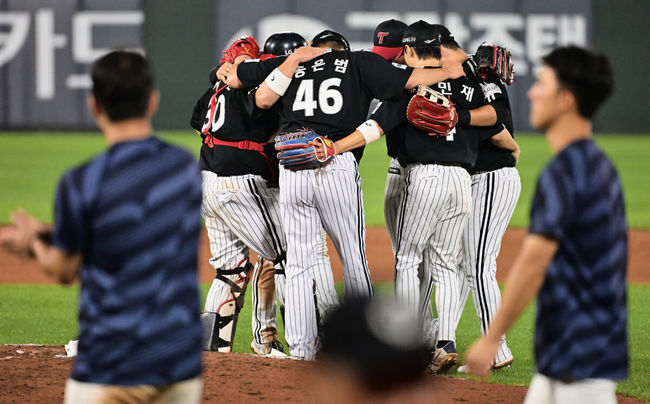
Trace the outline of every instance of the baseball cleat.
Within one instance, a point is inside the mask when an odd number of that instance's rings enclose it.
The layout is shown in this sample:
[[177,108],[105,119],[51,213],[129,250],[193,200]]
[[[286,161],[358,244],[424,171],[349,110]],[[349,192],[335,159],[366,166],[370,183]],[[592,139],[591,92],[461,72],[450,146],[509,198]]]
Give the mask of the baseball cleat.
[[493,364],[492,369],[495,370],[501,369],[505,367],[509,367],[513,362],[514,361],[514,357],[511,356],[511,357],[501,362]]
[[431,373],[436,374],[443,374],[447,372],[450,368],[458,362],[458,355],[456,351],[454,342],[448,342],[444,347],[436,349],[433,354],[433,357],[429,365],[428,369]]
[[[502,369],[506,367],[510,367],[514,360],[514,357],[510,357],[510,358],[501,362],[493,364],[492,369],[493,370],[497,370]],[[470,373],[468,368],[467,365],[461,365],[457,370],[458,373]]]
[[259,344],[252,340],[251,345],[251,349],[255,354],[267,357],[276,358],[286,358],[289,356],[285,354],[283,344],[279,341],[275,341],[268,343]]

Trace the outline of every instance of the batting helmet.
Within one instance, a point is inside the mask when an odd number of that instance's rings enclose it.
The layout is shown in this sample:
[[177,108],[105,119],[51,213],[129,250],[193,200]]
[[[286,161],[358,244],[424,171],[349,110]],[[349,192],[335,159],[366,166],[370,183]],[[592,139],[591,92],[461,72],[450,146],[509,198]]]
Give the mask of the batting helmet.
[[263,48],[263,54],[277,56],[281,56],[288,55],[300,47],[307,46],[307,42],[300,34],[293,32],[285,32],[281,33],[277,33],[270,36],[266,41]]
[[349,43],[346,38],[342,35],[336,32],[329,30],[324,30],[318,34],[312,39],[311,46],[317,47],[320,44],[328,42],[334,42],[340,44],[345,50],[349,51],[350,47]]

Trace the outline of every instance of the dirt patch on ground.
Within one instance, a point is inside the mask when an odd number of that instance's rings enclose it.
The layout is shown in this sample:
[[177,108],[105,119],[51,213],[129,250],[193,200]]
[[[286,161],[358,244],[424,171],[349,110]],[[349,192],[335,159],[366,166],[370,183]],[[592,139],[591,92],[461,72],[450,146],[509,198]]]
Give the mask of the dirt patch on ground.
[[[331,392],[337,390],[320,374],[318,364],[288,360],[268,359],[246,354],[228,354],[206,353],[204,357],[204,385],[203,398],[205,402],[240,403],[264,400],[268,402],[332,402]],[[0,402],[14,403],[37,402],[62,402],[65,381],[69,376],[73,359],[55,357],[66,353],[62,347],[34,346],[0,346]],[[447,403],[456,402],[479,403],[522,403],[527,387],[499,385],[470,380],[445,377],[427,376],[419,388],[393,402],[408,402]],[[371,227],[367,233],[367,253],[373,282],[393,282],[394,259],[386,230],[382,227]],[[55,283],[42,273],[33,261],[22,261],[0,250],[0,283]],[[648,263],[650,259],[650,231],[629,231],[630,253],[628,276],[630,282],[650,283],[650,274]],[[524,229],[510,229],[506,232],[498,262],[499,268],[497,277],[502,281],[519,250],[525,234]],[[206,233],[203,231],[200,249],[200,282],[209,284],[215,275],[208,262],[209,252]],[[341,266],[333,246],[329,243],[333,269],[337,281],[342,280]],[[619,396],[619,403],[643,403],[644,401]],[[384,396],[368,397],[367,402],[378,402],[393,398]]]
[[[392,282],[394,274],[394,258],[387,231],[384,227],[368,227],[367,232],[367,254],[373,282]],[[629,257],[628,278],[631,283],[650,283],[650,230],[630,230],[629,235]],[[0,283],[38,283],[51,284],[55,283],[41,272],[33,261],[22,261],[0,249]],[[500,282],[504,280],[506,275],[520,248],[526,233],[525,229],[511,229],[507,230],[503,240],[501,251],[498,261],[497,277]],[[210,255],[207,234],[204,230],[201,236],[199,273],[200,283],[210,283],[216,274],[208,261]],[[342,274],[341,265],[332,243],[328,239],[328,243],[334,274],[336,281],[342,281]]]
[[[204,354],[204,379],[203,402],[244,403],[262,400],[269,403],[292,402],[302,402],[318,403],[333,402],[331,379],[324,379],[318,362],[302,362],[285,359],[269,359],[247,354],[223,354],[211,352]],[[65,355],[64,347],[0,345],[0,401],[4,403],[41,403],[62,402],[66,380],[70,374],[73,358],[56,358],[56,355]],[[458,402],[477,403],[522,403],[527,387],[500,385],[470,380],[427,375],[420,386],[395,402],[452,403]],[[365,402],[387,402],[394,397],[383,396],[368,397]],[[622,404],[643,403],[643,401],[619,396],[617,401]]]

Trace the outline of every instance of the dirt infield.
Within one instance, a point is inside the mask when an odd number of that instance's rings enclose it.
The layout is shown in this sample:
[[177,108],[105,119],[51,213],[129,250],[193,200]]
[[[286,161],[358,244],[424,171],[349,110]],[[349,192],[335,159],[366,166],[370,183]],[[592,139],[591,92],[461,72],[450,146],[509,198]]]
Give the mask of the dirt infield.
[[[373,282],[393,282],[394,260],[387,232],[384,227],[369,227],[367,231],[367,254]],[[628,274],[629,281],[635,283],[650,283],[650,231],[633,230],[629,232],[629,247],[630,252]],[[19,260],[0,249],[0,283],[36,283],[53,284],[55,283],[41,272],[34,262]],[[524,229],[508,229],[504,237],[501,252],[498,261],[498,269],[497,278],[501,283],[505,278],[506,274],[518,252],[526,232]],[[204,230],[201,239],[200,252],[199,278],[201,283],[211,283],[215,273],[208,261],[210,256],[207,235]],[[336,281],[342,281],[342,274],[340,262],[333,246],[328,240],[329,251],[332,258],[332,265]]]
[[[323,378],[319,370],[318,363],[293,361],[286,359],[267,359],[248,354],[222,354],[211,352],[204,355],[203,401],[219,403],[243,403],[264,401],[268,403],[325,403],[332,402],[331,382]],[[0,403],[43,403],[62,402],[65,382],[70,373],[72,359],[54,357],[65,354],[63,347],[37,346],[0,346]],[[418,389],[396,402],[423,403],[522,403],[527,387],[501,385],[455,378],[427,375]],[[377,396],[358,402],[390,402],[393,397]],[[617,401],[621,404],[643,403],[643,401],[619,396]]]
[[[264,400],[271,403],[284,402],[332,402],[331,394],[332,386],[319,375],[317,363],[262,358],[247,354],[219,354],[210,352],[204,355],[204,402],[233,403],[244,403]],[[62,402],[65,382],[70,373],[72,359],[54,357],[65,354],[63,347],[35,346],[0,346],[0,403],[11,403]],[[500,385],[470,380],[435,376],[427,376],[420,387],[408,397],[402,397],[391,402],[404,402],[451,403],[456,402],[479,403],[521,403],[526,392],[526,387]],[[367,241],[367,253],[373,282],[392,282],[394,259],[385,228],[368,228]],[[630,245],[630,262],[628,276],[630,282],[650,283],[650,272],[647,264],[650,260],[650,231],[631,231],[629,235]],[[0,250],[0,283],[54,283],[43,275],[33,262],[21,261]],[[509,229],[505,236],[500,257],[498,278],[502,281],[520,247],[526,230]],[[210,283],[214,276],[214,271],[208,263],[209,253],[206,235],[204,231],[199,254],[201,258],[200,279],[202,283]],[[330,249],[336,281],[342,280],[340,263],[330,242]],[[366,402],[389,402],[391,397],[369,397]],[[644,401],[619,396],[619,403],[643,403]]]

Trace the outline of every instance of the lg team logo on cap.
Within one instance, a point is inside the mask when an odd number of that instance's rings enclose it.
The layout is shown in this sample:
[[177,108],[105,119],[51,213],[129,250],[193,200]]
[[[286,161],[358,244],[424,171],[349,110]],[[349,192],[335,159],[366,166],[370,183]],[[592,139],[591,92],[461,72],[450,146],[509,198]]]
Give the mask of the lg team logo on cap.
[[378,39],[378,44],[382,44],[383,42],[384,37],[389,35],[389,32],[379,32],[378,31],[377,36],[379,40]]

